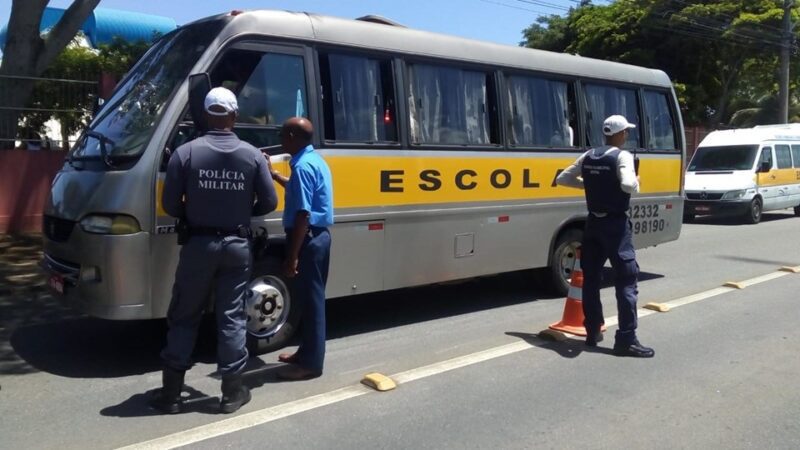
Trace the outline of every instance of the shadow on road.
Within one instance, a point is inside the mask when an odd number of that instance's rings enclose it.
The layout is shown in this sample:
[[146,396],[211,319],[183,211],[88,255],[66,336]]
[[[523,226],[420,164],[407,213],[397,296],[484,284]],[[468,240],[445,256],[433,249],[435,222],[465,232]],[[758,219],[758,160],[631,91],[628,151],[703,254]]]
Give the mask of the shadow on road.
[[533,346],[546,350],[552,351],[565,358],[571,359],[577,357],[583,352],[590,353],[600,353],[614,356],[612,349],[600,346],[594,347],[587,347],[584,343],[584,339],[579,337],[569,338],[562,341],[557,341],[550,338],[544,338],[535,333],[513,332],[506,332],[506,335],[521,339]]
[[[734,216],[696,216],[692,222],[683,222],[692,224],[707,225],[734,226],[751,226],[753,225],[744,223],[742,218]],[[790,219],[796,217],[791,210],[784,211],[766,212],[762,214],[761,223],[765,223],[774,221]]]

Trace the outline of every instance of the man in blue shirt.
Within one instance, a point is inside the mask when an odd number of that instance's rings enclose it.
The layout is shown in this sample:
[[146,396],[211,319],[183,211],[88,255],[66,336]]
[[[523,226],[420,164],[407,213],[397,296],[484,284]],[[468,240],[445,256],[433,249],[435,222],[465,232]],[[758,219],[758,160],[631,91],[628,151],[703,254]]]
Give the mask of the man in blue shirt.
[[293,291],[295,304],[302,309],[302,333],[300,346],[294,354],[281,354],[278,359],[291,365],[277,374],[279,378],[287,380],[303,380],[317,377],[322,374],[325,349],[326,328],[325,317],[325,290],[328,274],[331,240],[328,228],[333,224],[333,203],[332,178],[328,165],[312,146],[313,126],[309,120],[298,116],[287,120],[282,127],[280,135],[282,148],[291,155],[290,165],[292,172],[289,179],[270,168],[272,178],[285,189],[285,203],[283,215],[283,223],[287,238],[287,251],[284,267],[285,276],[294,278]]

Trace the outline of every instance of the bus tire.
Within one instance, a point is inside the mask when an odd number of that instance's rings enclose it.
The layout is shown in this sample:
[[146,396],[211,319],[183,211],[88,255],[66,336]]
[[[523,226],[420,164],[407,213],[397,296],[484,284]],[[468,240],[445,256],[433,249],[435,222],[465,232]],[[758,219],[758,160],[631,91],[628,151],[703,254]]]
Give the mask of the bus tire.
[[291,285],[283,274],[281,263],[276,259],[271,258],[254,265],[253,278],[249,284],[248,295],[245,304],[247,315],[247,346],[251,355],[257,355],[271,352],[286,346],[291,340],[299,326],[301,315],[301,307],[292,301]]
[[800,205],[793,207],[795,217],[796,216],[800,216]]
[[553,294],[560,296],[566,296],[570,286],[570,275],[574,266],[576,256],[576,250],[581,244],[583,237],[583,230],[578,228],[570,228],[561,232],[557,239],[550,257],[548,288]]
[[755,197],[751,202],[747,212],[744,217],[746,223],[751,224],[758,224],[761,219],[763,210],[763,206],[762,201],[760,197]]

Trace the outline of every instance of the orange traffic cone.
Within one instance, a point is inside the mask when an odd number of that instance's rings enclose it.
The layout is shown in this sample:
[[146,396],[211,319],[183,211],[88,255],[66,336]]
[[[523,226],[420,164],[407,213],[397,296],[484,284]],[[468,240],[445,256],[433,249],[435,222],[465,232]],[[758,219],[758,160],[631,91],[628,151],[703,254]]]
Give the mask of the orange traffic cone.
[[[584,325],[584,314],[582,308],[582,298],[583,276],[580,259],[580,247],[576,251],[576,258],[571,275],[570,286],[566,300],[562,320],[549,326],[550,329],[569,333],[580,336],[586,336],[586,331]],[[606,330],[603,325],[602,330]]]

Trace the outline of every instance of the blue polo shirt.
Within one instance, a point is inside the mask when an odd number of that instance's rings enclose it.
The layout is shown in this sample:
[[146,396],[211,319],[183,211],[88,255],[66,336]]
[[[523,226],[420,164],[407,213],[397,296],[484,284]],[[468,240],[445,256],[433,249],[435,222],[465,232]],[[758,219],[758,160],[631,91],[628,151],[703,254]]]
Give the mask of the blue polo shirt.
[[286,187],[283,217],[283,226],[288,229],[293,227],[296,216],[299,211],[307,211],[309,215],[309,222],[310,226],[323,228],[331,226],[334,221],[332,179],[331,173],[327,164],[319,154],[315,152],[313,146],[308,145],[290,159],[290,165],[292,172]]

